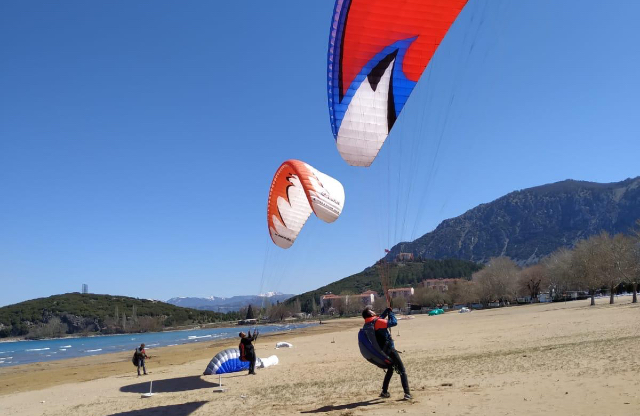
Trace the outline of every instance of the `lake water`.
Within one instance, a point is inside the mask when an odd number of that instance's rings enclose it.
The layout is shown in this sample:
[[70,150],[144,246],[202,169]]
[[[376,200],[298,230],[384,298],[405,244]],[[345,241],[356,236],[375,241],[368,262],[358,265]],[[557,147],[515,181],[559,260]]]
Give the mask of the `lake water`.
[[[133,352],[141,343],[145,343],[148,353],[152,356],[152,350],[159,347],[201,342],[208,342],[221,339],[236,338],[241,330],[247,331],[253,327],[232,327],[228,328],[215,328],[165,332],[115,335],[28,341],[22,341],[0,342],[0,367],[88,356],[127,351]],[[302,323],[298,324],[276,325],[262,325],[258,327],[261,334],[282,331],[290,331],[301,328],[318,325],[315,323]]]

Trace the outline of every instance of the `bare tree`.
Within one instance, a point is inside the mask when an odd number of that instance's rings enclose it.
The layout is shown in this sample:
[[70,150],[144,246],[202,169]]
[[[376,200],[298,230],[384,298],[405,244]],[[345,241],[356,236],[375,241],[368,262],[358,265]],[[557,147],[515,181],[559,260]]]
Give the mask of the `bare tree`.
[[346,312],[346,309],[347,305],[345,299],[341,297],[333,299],[332,298],[331,305],[334,309],[339,315],[339,316],[343,316]]
[[552,297],[557,300],[568,290],[569,290],[573,282],[572,263],[572,251],[563,247],[561,247],[552,253],[541,262],[544,269],[548,282]]
[[477,300],[476,295],[475,283],[464,279],[456,279],[453,283],[449,285],[447,293],[449,297],[451,303],[456,304],[466,304],[471,303]]
[[626,279],[627,283],[632,284],[633,292],[633,296],[632,303],[637,303],[637,288],[640,281],[640,218],[636,222],[636,227],[632,231],[633,236],[631,241],[631,246],[629,249],[630,260],[631,260],[633,266],[630,275]]
[[290,315],[288,308],[282,303],[277,303],[272,305],[267,309],[266,313],[270,321],[274,322],[277,321],[282,321],[286,317]]
[[407,305],[407,301],[404,297],[398,296],[399,297],[392,298],[391,303],[392,307],[395,308],[402,309],[406,307]]
[[510,258],[502,256],[503,257],[491,258],[487,266],[473,275],[473,281],[477,283],[477,294],[481,301],[486,304],[495,300],[503,302],[516,298],[517,284],[517,279],[519,268]]
[[633,289],[633,298],[632,303],[637,303],[637,287],[640,280],[640,240],[620,234],[613,237],[613,257],[616,270],[619,274],[622,281],[626,282],[632,285]]
[[361,313],[363,309],[366,305],[363,302],[361,297],[355,296],[349,296],[345,308],[345,313],[348,315],[357,315]]
[[386,298],[384,296],[380,297],[375,297],[373,306],[374,310],[380,313],[385,309],[387,308],[387,302]]
[[549,280],[543,265],[533,265],[520,271],[518,278],[518,289],[520,293],[525,293],[531,297],[532,301],[536,300],[542,289],[548,288],[549,284]]
[[604,283],[608,287],[610,294],[610,304],[614,304],[615,294],[616,289],[624,281],[624,272],[620,267],[626,267],[626,261],[620,256],[620,252],[624,244],[622,235],[616,238],[605,232],[603,232],[598,235],[589,238],[595,240],[597,251],[596,263]]
[[601,242],[597,235],[586,240],[582,240],[577,243],[572,255],[571,269],[575,280],[581,287],[589,291],[592,306],[595,305],[595,292],[606,284],[601,273],[601,266],[602,262],[599,257],[601,253]]
[[[411,303],[423,306],[433,307],[437,305],[442,304],[449,303],[451,298],[448,294],[443,293],[436,289],[424,287],[420,287],[415,289],[414,294],[410,299]],[[396,299],[394,299],[394,306],[396,306]]]

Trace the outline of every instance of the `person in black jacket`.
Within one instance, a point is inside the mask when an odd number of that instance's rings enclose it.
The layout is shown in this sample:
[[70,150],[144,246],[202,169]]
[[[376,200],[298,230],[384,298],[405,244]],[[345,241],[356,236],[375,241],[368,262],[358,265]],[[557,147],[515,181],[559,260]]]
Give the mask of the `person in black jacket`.
[[137,375],[140,376],[140,369],[142,368],[144,372],[144,375],[147,375],[147,373],[145,365],[145,359],[149,358],[146,354],[145,348],[145,344],[143,342],[136,350],[135,354],[137,359]]
[[374,322],[374,326],[376,339],[381,350],[391,359],[392,363],[388,368],[383,382],[382,391],[380,395],[381,398],[389,398],[388,388],[390,380],[395,370],[399,373],[404,393],[404,400],[412,400],[410,392],[408,380],[405,368],[390,333],[389,328],[397,325],[397,320],[391,308],[387,308],[380,316],[368,305],[362,312],[365,323]]
[[259,333],[257,328],[252,335],[250,330],[248,336],[243,332],[238,333],[241,339],[239,346],[241,361],[248,361],[250,362],[248,374],[255,375],[255,369],[256,357],[254,347],[252,343],[253,341],[257,340]]

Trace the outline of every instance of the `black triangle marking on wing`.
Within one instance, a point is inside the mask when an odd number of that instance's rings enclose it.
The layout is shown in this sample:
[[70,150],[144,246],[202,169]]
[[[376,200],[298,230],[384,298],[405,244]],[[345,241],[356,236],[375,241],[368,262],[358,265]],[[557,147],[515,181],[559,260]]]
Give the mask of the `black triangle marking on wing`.
[[378,85],[384,73],[388,67],[395,59],[397,55],[398,51],[397,49],[391,53],[384,58],[380,61],[376,65],[367,76],[367,78],[373,90],[376,91]]
[[[389,54],[376,65],[371,71],[367,77],[373,91],[376,91],[379,83],[386,70],[391,63],[395,66],[395,58],[397,57],[398,49]],[[393,92],[393,72],[395,68],[392,68],[391,77],[389,83],[387,115],[388,131],[390,131],[396,121],[395,102]]]

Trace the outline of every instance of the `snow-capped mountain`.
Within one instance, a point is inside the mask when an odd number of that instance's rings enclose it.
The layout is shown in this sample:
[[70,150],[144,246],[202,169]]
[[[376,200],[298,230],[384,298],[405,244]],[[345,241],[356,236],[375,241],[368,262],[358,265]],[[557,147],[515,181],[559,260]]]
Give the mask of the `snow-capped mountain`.
[[206,297],[175,297],[167,300],[167,303],[177,306],[189,308],[222,312],[236,311],[251,304],[257,306],[265,306],[286,300],[295,295],[289,294],[284,294],[277,292],[268,292],[258,295],[249,295],[233,296],[228,298],[212,296]]

